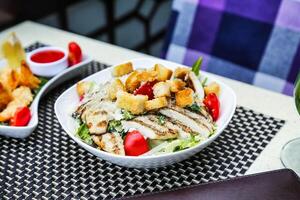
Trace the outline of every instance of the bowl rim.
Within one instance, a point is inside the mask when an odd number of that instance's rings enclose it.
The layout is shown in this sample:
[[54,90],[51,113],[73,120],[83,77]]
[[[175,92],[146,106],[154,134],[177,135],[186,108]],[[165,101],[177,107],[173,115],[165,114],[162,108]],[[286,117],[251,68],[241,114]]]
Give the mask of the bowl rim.
[[[87,150],[96,156],[102,158],[101,156],[113,158],[118,159],[124,159],[137,161],[138,160],[143,161],[141,160],[154,159],[163,158],[173,156],[184,154],[188,152],[198,148],[201,146],[205,147],[215,140],[223,131],[227,126],[234,115],[237,104],[237,100],[236,95],[232,88],[230,87],[222,81],[205,72],[204,70],[200,72],[205,75],[208,79],[215,81],[219,83],[229,91],[232,98],[232,102],[233,107],[230,111],[229,116],[219,129],[217,134],[215,134],[204,141],[192,147],[180,151],[174,152],[158,155],[136,156],[118,155],[106,152],[96,148],[89,145],[84,142],[73,133],[70,133],[63,123],[61,123],[60,118],[58,112],[58,104],[61,99],[65,97],[66,93],[74,89],[76,85],[76,83],[63,92],[57,99],[54,105],[54,110],[57,118],[64,131],[81,147]],[[175,64],[181,67],[187,67],[187,66],[170,61],[150,58],[133,58],[135,59],[126,60],[120,63],[116,63],[105,69],[90,75],[79,81],[86,80],[93,76],[94,77],[101,73],[110,73],[112,68],[117,65],[121,63],[132,62],[143,60],[149,61],[153,60],[157,60],[157,62],[165,62]],[[100,156],[94,154],[96,153]]]
[[[66,49],[60,47],[54,46],[47,46],[43,47],[36,49],[32,51],[27,54],[27,60],[29,65],[32,66],[33,63],[34,67],[42,67],[42,68],[51,66],[55,65],[60,64],[66,61],[68,57],[68,53]],[[33,61],[31,58],[34,54],[44,51],[48,51],[46,50],[56,50],[60,51],[64,53],[64,56],[58,60],[51,62],[45,63],[41,63]]]

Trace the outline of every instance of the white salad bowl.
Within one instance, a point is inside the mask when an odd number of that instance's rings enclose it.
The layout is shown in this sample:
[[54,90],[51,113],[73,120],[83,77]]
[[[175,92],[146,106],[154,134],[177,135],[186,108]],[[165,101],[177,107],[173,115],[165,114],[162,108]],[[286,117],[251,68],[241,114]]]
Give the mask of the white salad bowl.
[[[209,74],[201,71],[201,79],[207,77],[207,83],[214,81],[220,85],[221,90],[219,98],[221,107],[220,111],[220,115],[216,123],[217,127],[214,135],[210,137],[206,140],[193,147],[180,151],[161,155],[141,156],[136,157],[134,156],[124,156],[116,155],[102,151],[85,143],[79,138],[76,135],[76,130],[78,126],[77,122],[72,118],[71,114],[75,109],[79,102],[79,98],[76,91],[76,85],[73,86],[60,95],[60,96],[55,103],[55,112],[59,122],[68,135],[80,146],[100,158],[118,165],[134,168],[152,168],[165,166],[184,160],[197,153],[214,141],[222,132],[231,119],[235,111],[236,105],[236,96],[233,90],[228,86],[222,82],[214,78]],[[130,60],[133,63],[134,69],[143,68],[150,68],[159,63],[173,70],[175,70],[178,66],[185,67],[182,65],[167,61],[145,58]],[[104,83],[112,79],[112,67],[111,67],[94,74],[82,80],[85,81],[93,81],[97,83]]]
[[71,67],[66,69],[50,79],[41,89],[32,102],[30,108],[31,114],[31,118],[29,124],[26,126],[19,126],[21,127],[12,126],[0,125],[0,135],[5,136],[17,138],[25,138],[27,137],[34,131],[38,124],[38,107],[40,99],[48,92],[52,89],[65,81],[66,81],[80,74],[82,70],[83,66],[84,67],[92,61],[88,56],[84,55],[82,60],[83,61]]

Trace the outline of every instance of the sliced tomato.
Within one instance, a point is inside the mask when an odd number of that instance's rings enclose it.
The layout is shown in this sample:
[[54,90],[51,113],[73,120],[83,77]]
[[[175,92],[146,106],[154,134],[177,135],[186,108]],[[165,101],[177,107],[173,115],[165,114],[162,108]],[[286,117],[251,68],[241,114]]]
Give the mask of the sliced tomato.
[[18,107],[13,117],[10,121],[10,125],[13,126],[26,126],[29,122],[31,118],[31,116],[30,109],[27,107],[20,107],[19,109]]
[[136,130],[132,131],[131,131],[126,134],[124,141],[125,154],[129,156],[138,156],[147,152],[148,150],[149,152],[149,147],[147,142],[146,140],[140,132]]
[[68,58],[69,66],[70,66],[80,63],[82,60],[82,51],[79,45],[75,42],[70,42],[68,46],[69,54]]
[[214,121],[216,121],[218,119],[220,110],[220,105],[217,95],[215,93],[211,93],[209,94],[205,97],[205,98],[203,102],[208,108],[211,115]]
[[142,85],[137,89],[135,90],[134,95],[139,95],[137,94],[143,95],[147,95],[149,100],[153,99],[154,97],[153,90],[153,86],[156,82],[154,81],[152,82],[147,82]]

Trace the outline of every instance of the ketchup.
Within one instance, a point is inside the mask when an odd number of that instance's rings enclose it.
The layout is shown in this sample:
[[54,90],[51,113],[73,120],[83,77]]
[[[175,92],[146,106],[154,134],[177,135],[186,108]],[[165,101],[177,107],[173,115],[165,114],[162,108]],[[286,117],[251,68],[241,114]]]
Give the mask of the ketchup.
[[49,63],[57,61],[63,58],[64,57],[64,53],[60,51],[56,50],[48,50],[44,51],[38,52],[31,56],[31,60],[37,63]]

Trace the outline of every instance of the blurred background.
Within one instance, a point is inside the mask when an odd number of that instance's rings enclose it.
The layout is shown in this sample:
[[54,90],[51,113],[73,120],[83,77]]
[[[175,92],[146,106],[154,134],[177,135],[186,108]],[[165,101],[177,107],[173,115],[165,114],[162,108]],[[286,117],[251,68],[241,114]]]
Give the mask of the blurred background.
[[25,20],[30,20],[127,48],[190,66],[199,56],[203,57],[202,70],[241,81],[271,90],[289,95],[293,94],[294,83],[300,68],[300,0],[172,0],[53,0],[49,1],[35,0],[0,0],[0,31]]
[[160,56],[160,54],[167,25],[171,11],[171,0],[80,0],[53,0],[49,1],[39,0],[0,0],[0,31],[19,22],[26,20],[30,20],[61,29],[90,37],[124,47],[150,54],[156,56]]

